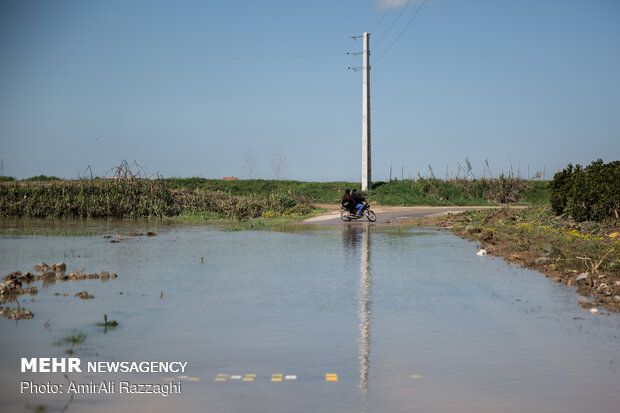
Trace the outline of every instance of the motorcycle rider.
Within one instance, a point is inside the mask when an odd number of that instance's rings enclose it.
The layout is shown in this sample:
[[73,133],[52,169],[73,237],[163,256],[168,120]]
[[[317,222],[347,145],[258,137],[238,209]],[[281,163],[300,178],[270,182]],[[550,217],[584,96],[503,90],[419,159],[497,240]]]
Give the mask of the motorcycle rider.
[[354,188],[351,193],[351,197],[355,206],[356,209],[357,207],[357,211],[356,215],[360,215],[364,207],[364,202],[367,200],[357,193],[357,189]]

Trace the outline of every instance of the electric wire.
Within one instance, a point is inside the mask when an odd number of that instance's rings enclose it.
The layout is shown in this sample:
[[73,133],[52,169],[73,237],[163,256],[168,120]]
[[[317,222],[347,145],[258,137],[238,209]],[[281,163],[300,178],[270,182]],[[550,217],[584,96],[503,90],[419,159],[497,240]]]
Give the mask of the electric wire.
[[389,12],[390,12],[396,1],[397,0],[392,0],[391,4],[388,7],[382,16],[372,29],[370,32],[370,33],[374,33],[377,28]]
[[427,0],[423,0],[422,2],[416,11],[412,16],[408,22],[398,35],[390,45],[377,59],[373,64],[377,64],[390,50],[396,43],[408,28],[415,18],[419,13],[424,5],[426,1]]
[[405,6],[398,15],[397,17],[388,29],[374,46],[374,47],[378,47],[390,32],[398,21],[402,16],[404,12],[408,9],[413,0],[408,0]]

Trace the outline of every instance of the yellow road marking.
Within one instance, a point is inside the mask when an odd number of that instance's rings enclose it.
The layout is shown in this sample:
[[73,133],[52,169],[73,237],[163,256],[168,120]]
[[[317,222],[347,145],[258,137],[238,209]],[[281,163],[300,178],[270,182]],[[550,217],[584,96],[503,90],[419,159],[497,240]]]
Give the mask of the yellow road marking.
[[338,380],[338,375],[336,374],[326,374],[326,381],[335,382],[339,381]]
[[224,377],[218,377],[214,379],[216,380],[214,381],[219,382],[224,382],[228,380]]
[[414,374],[409,377],[411,378],[416,379],[424,377],[422,375],[418,374]]
[[189,376],[188,381],[199,381],[200,379],[196,377],[190,377]]

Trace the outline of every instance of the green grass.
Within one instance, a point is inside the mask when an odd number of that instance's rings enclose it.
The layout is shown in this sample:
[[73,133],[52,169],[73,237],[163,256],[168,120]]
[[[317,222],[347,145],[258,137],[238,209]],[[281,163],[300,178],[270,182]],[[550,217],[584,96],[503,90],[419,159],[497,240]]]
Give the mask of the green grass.
[[289,193],[293,195],[303,195],[315,203],[339,203],[346,188],[354,188],[361,189],[360,184],[341,181],[331,182],[311,182],[284,180],[277,181],[273,180],[246,180],[228,181],[199,178],[194,178],[171,178],[167,180],[176,188],[181,188],[193,190],[211,191],[213,192],[218,191],[237,196],[256,196],[267,197],[272,194],[277,193]]
[[530,205],[544,205],[549,203],[549,181],[530,181],[532,184],[530,189],[522,193],[522,198],[525,204]]
[[28,410],[37,413],[44,413],[48,411],[49,407],[48,405],[44,404],[37,404],[33,405],[27,404],[25,406],[26,410]]
[[108,315],[104,313],[104,322],[100,322],[96,324],[96,325],[100,327],[104,327],[104,333],[107,333],[108,329],[115,329],[119,325],[117,321],[116,320],[108,319]]
[[87,237],[100,236],[105,234],[105,232],[101,231],[76,230],[66,229],[0,229],[0,236],[11,237],[26,237],[30,236],[59,237]]
[[186,223],[194,223],[201,224],[207,222],[219,222],[228,219],[220,213],[212,211],[187,211],[175,216],[170,218],[171,220]]
[[[447,181],[427,178],[421,178],[417,180],[393,180],[389,182],[374,182],[371,190],[365,194],[370,201],[386,205],[399,205],[403,206],[424,205],[438,206],[453,205],[473,206],[478,205],[489,205],[508,202],[521,202],[527,204],[540,204],[548,202],[547,181],[525,180],[518,178],[501,176],[498,178],[469,181],[464,179],[455,179]],[[249,196],[256,195],[264,197],[274,193],[283,193],[305,197],[314,203],[339,203],[346,188],[361,190],[360,184],[342,181],[326,182],[281,181],[265,180],[246,180],[228,181],[199,178],[173,178],[169,180],[174,187],[194,190],[217,191],[239,196]]]
[[279,215],[275,214],[271,211],[267,211],[266,215],[246,220],[241,220],[223,217],[222,214],[197,212],[193,213],[186,213],[169,219],[173,222],[177,222],[190,225],[213,225],[221,228],[227,231],[241,231],[295,223],[311,217],[317,214],[325,212],[325,209],[317,208],[307,214],[291,215]]
[[38,182],[16,182],[0,183],[0,217],[37,217],[46,218],[85,217],[100,218],[104,217],[127,218],[152,217],[168,217],[201,212],[219,214],[228,218],[245,219],[260,217],[264,212],[273,211],[279,215],[308,213],[311,209],[306,200],[292,193],[279,191],[270,193],[266,196],[255,195],[244,197],[226,193],[184,188],[175,188],[169,180],[131,179],[108,179],[104,180],[93,180]]
[[315,209],[312,213],[300,215],[275,216],[271,217],[259,217],[247,221],[237,222],[234,226],[235,230],[242,230],[255,229],[289,224],[298,222],[311,217],[319,213],[326,212],[322,209]]
[[55,345],[60,346],[69,345],[70,347],[65,350],[66,354],[70,355],[74,354],[76,346],[80,348],[86,339],[86,335],[80,330],[75,329],[54,343]]
[[[592,221],[579,223],[565,219],[558,219],[548,205],[515,210],[514,209],[467,211],[451,218],[458,222],[453,226],[456,232],[476,236],[492,238],[494,244],[506,246],[515,251],[537,251],[536,255],[548,254],[554,259],[554,269],[566,271],[606,271],[610,273],[620,273],[620,239],[617,235],[618,231],[618,221],[602,223]],[[437,219],[451,219],[444,216]]]
[[72,330],[72,332],[63,337],[54,343],[56,345],[61,346],[65,344],[68,344],[72,346],[83,343],[86,338],[86,334],[79,330]]
[[[103,218],[175,217],[181,221],[204,222],[230,219],[245,220],[286,216],[299,216],[311,213],[315,204],[326,203],[338,205],[346,188],[360,190],[360,184],[340,181],[329,182],[276,181],[272,180],[246,180],[228,181],[199,178],[173,178],[169,179],[113,179],[0,182],[0,217],[9,218],[37,217],[46,218],[81,217]],[[499,178],[474,180],[454,179],[447,181],[430,178],[373,183],[372,189],[363,195],[372,203],[403,206],[424,205],[436,206],[457,205],[469,206],[520,203],[531,205],[545,204],[548,199],[547,182],[500,176]]]
[[432,178],[422,178],[415,180],[395,180],[388,182],[375,182],[369,197],[384,205],[411,206],[415,205],[448,206],[454,205],[463,206],[481,206],[514,203],[537,204],[543,202],[548,198],[547,182],[529,181],[518,178],[500,176],[499,178],[474,180],[454,179],[446,181]]

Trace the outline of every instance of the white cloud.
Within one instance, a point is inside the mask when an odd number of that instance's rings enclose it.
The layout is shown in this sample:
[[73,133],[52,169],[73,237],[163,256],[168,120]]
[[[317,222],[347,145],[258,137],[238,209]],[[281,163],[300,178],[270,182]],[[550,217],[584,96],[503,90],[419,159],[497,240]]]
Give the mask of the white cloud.
[[390,8],[394,9],[398,9],[404,7],[411,1],[411,4],[419,4],[424,0],[376,0],[376,7],[380,9],[385,10]]
[[387,9],[391,7],[395,9],[398,8],[405,6],[408,2],[410,0],[376,0],[377,7],[380,9]]

